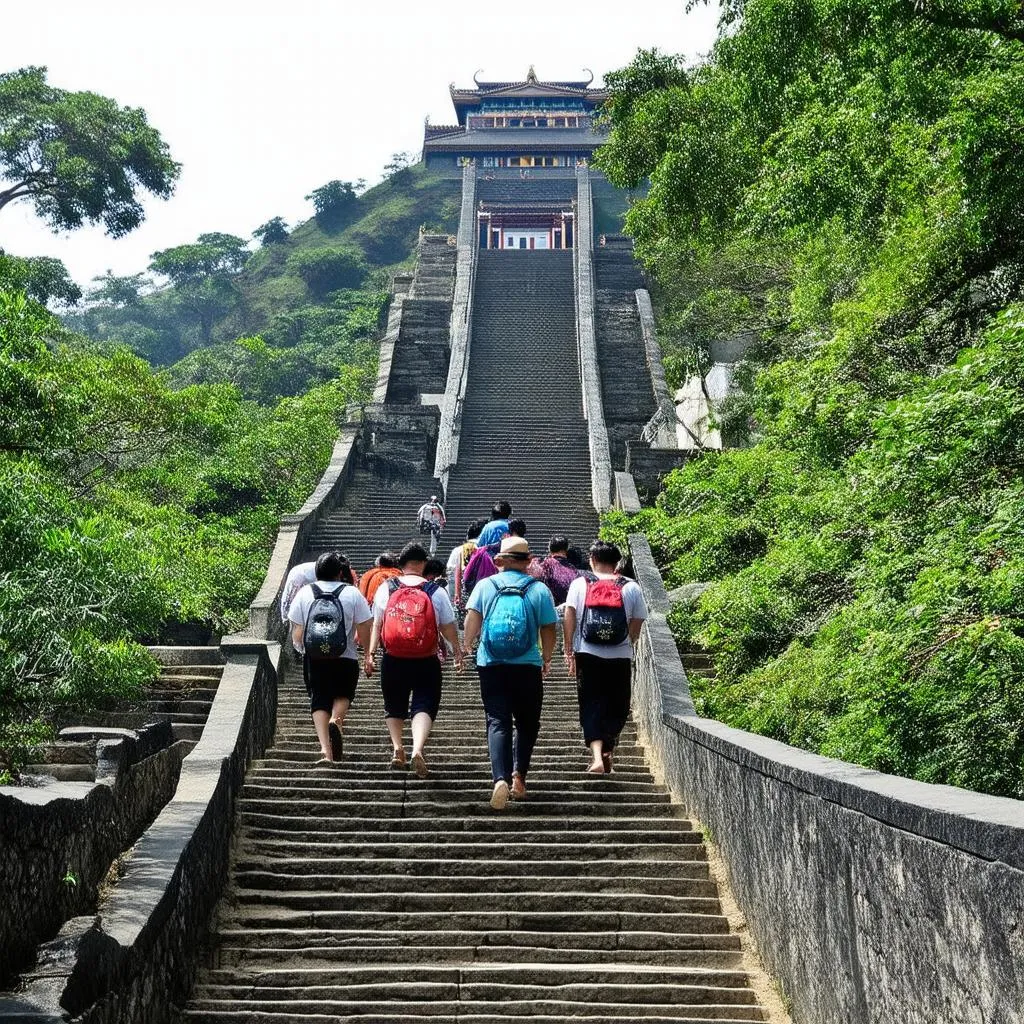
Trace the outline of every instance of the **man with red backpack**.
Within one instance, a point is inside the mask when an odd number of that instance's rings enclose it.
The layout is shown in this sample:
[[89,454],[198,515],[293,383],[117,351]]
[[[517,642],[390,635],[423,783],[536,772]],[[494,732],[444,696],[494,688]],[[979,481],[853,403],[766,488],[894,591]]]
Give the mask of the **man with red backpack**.
[[377,590],[373,605],[374,623],[363,666],[368,677],[375,671],[377,647],[382,647],[381,682],[387,727],[393,744],[392,767],[406,765],[403,732],[405,718],[412,717],[412,745],[411,764],[418,777],[423,778],[428,774],[424,748],[440,706],[443,671],[438,656],[439,632],[455,650],[456,669],[461,671],[463,662],[453,607],[444,586],[423,576],[428,557],[426,550],[419,543],[409,543],[398,557],[400,575],[385,581]]
[[563,626],[565,654],[569,676],[576,678],[581,723],[585,741],[592,753],[592,761],[586,771],[593,774],[611,773],[612,753],[630,711],[633,646],[649,613],[639,584],[615,572],[622,557],[617,545],[596,539],[589,549],[591,572],[585,572],[571,583],[567,596]]

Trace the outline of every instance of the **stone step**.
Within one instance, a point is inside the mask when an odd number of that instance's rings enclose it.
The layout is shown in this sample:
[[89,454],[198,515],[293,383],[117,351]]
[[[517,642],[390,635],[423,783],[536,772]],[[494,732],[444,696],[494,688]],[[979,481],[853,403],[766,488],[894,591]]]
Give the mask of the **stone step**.
[[320,927],[328,929],[355,928],[397,932],[450,929],[489,932],[500,930],[545,931],[570,931],[582,934],[606,928],[612,913],[619,928],[630,931],[727,933],[728,923],[717,908],[704,912],[698,910],[680,911],[675,913],[610,909],[606,906],[591,910],[568,909],[557,907],[541,907],[535,910],[480,910],[472,909],[368,911],[350,909],[332,910],[247,903],[243,905],[222,907],[219,926],[263,930]]
[[[286,945],[258,948],[253,945],[253,932],[237,932],[239,945],[224,944],[218,949],[217,961],[221,968],[262,970],[267,965],[279,966],[294,957],[307,967],[327,967],[334,964],[403,964],[418,963],[463,965],[471,963],[503,963],[517,958],[524,950],[524,946],[486,945],[448,945],[449,941],[460,938],[449,933],[426,933],[433,937],[430,944],[410,945],[400,935],[392,945],[382,944],[377,938],[363,932],[366,941],[360,942],[347,933],[333,945]],[[572,945],[567,948],[540,946],[535,932],[530,934],[529,954],[534,962],[572,965],[618,964],[642,966],[703,966],[717,968],[739,967],[743,961],[739,948],[673,948],[662,934],[651,936],[649,948],[604,948],[600,936],[563,935]],[[268,940],[292,935],[318,941],[322,938],[333,938],[338,933],[317,931],[291,933],[276,931],[268,935]],[[689,937],[705,940],[730,938],[724,935]],[[222,934],[223,943],[230,943],[230,938]],[[473,934],[461,938],[472,940]]]
[[[467,1004],[465,1013],[460,1006],[458,1013],[437,1008],[437,1012],[418,1013],[407,1005],[400,1010],[390,1007],[354,1012],[352,1007],[341,1017],[329,1009],[323,1014],[287,1011],[273,1012],[245,1009],[185,1009],[180,1018],[183,1024],[503,1024],[522,1020],[522,1014],[481,1011],[479,1007]],[[767,1019],[757,1007],[705,1006],[665,1015],[643,1013],[644,1024],[739,1024]],[[570,1016],[574,1024],[635,1024],[637,1017],[630,1006],[620,1012],[609,1013],[606,1007],[599,1015],[590,1015],[584,1011]],[[557,1011],[550,1015],[545,1012],[530,1015],[531,1024],[565,1024],[566,1015]]]
[[[496,883],[491,879],[518,883],[523,877],[548,879],[553,884],[577,878],[640,882],[644,880],[663,879],[704,882],[709,878],[706,865],[664,859],[644,860],[633,858],[626,862],[616,859],[592,858],[589,850],[586,859],[567,860],[503,858],[485,860],[479,856],[432,858],[424,851],[413,857],[402,857],[390,852],[385,856],[330,856],[313,859],[291,856],[248,858],[237,855],[232,870],[238,878],[250,878],[261,872],[273,872],[278,878],[315,879],[349,877],[400,877],[411,884],[413,879],[449,880],[463,882],[471,878],[475,887],[484,888]],[[714,891],[703,891],[702,895],[713,895]]]
[[321,900],[324,892],[336,892],[351,888],[355,892],[387,895],[405,892],[429,877],[431,893],[437,896],[445,894],[462,901],[468,898],[467,894],[484,893],[484,899],[490,902],[492,891],[521,895],[542,891],[547,895],[576,893],[584,883],[588,892],[596,895],[667,896],[671,897],[717,899],[717,888],[709,881],[679,877],[656,877],[634,874],[632,864],[627,874],[603,875],[590,871],[560,875],[491,873],[454,875],[401,872],[391,873],[364,871],[348,874],[322,872],[317,874],[284,872],[275,864],[247,870],[237,868],[232,874],[232,885],[237,896],[248,898],[246,891],[263,892],[278,892],[290,899],[293,894],[308,893]]

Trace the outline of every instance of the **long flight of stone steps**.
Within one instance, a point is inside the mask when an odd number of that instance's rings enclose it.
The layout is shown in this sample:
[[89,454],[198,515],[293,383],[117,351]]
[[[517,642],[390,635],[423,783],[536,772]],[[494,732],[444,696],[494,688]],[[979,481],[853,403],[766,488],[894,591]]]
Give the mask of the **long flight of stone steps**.
[[587,426],[583,415],[576,337],[572,251],[482,250],[479,254],[475,292],[470,366],[458,461],[450,475],[448,499],[448,519],[460,528],[502,497],[511,500],[516,515],[525,518],[533,550],[543,553],[550,535],[567,532],[573,542],[586,546],[596,534],[598,522],[592,503]]
[[236,843],[229,890],[217,915],[216,944],[182,1020],[212,1024],[297,1024],[304,1021],[357,1021],[363,1024],[495,1024],[512,1021],[731,1022],[763,1020],[709,875],[702,838],[648,771],[632,723],[625,729],[612,777],[587,777],[573,684],[560,669],[546,684],[541,732],[528,781],[528,799],[499,813],[489,809],[490,780],[484,724],[475,672],[458,677],[448,666],[442,706],[428,749],[430,776],[421,781],[407,769],[393,769],[376,681],[362,679],[345,730],[345,758],[339,767],[319,765],[304,688],[294,668],[282,687],[275,744],[251,768],[237,807]]
[[[219,906],[207,960],[181,1020],[190,1024],[557,1024],[730,1024],[766,1020],[742,963],[740,942],[723,915],[700,834],[649,771],[632,722],[623,733],[610,777],[588,777],[574,686],[558,657],[545,688],[544,710],[525,800],[496,813],[489,806],[491,781],[478,679],[470,666],[461,677],[446,665],[443,704],[428,747],[429,777],[393,768],[377,680],[361,680],[345,729],[345,754],[340,766],[321,765],[298,666],[289,660],[281,687],[274,745],[250,769],[236,809],[236,837],[229,887]],[[596,532],[575,348],[571,253],[480,253],[470,371],[459,462],[449,481],[445,556],[463,525],[506,496],[526,518],[533,538],[564,530],[585,544]],[[352,480],[343,504],[314,534],[308,555],[340,545],[360,569],[381,549],[398,547],[413,534],[415,510],[434,484],[428,473],[380,476],[363,466]]]

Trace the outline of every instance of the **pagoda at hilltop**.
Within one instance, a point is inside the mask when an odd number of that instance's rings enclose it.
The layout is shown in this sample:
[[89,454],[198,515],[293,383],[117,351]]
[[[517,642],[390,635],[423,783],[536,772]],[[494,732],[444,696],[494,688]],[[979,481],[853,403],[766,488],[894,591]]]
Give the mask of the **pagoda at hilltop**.
[[445,126],[425,125],[423,157],[427,167],[454,167],[471,158],[481,167],[551,168],[576,166],[580,161],[587,161],[604,139],[593,127],[595,111],[607,98],[608,90],[589,87],[594,80],[549,82],[539,81],[532,66],[522,82],[482,82],[474,77],[475,89],[460,89],[452,85],[450,91],[459,124]]

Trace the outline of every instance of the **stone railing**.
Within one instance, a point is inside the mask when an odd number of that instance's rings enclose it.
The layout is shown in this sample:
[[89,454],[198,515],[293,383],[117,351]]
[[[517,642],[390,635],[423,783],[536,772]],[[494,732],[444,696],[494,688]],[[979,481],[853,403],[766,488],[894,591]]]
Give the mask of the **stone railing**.
[[472,324],[472,306],[477,256],[476,231],[476,167],[468,163],[463,168],[462,200],[457,241],[456,274],[450,328],[450,345],[449,366],[444,399],[442,405],[434,472],[446,492],[450,470],[458,460],[462,413],[468,381]]
[[637,646],[633,688],[633,714],[658,775],[710,834],[725,863],[730,885],[770,974],[779,982],[798,1024],[1021,1024],[1024,1012],[1024,803],[893,777],[797,749],[697,716],[687,679],[666,620],[669,600],[645,537],[629,537],[632,562],[652,612]]
[[164,1024],[174,1017],[174,1004],[183,1003],[191,990],[198,964],[197,953],[227,876],[234,801],[242,784],[247,763],[266,749],[275,727],[280,646],[263,642],[228,639],[222,645],[227,661],[201,740],[182,762],[175,793],[133,849],[123,875],[93,915],[70,919],[55,939],[39,948],[36,966],[15,995],[0,999],[0,1021],[62,1022],[72,1018],[85,1024]]
[[588,425],[588,438],[591,467],[593,504],[599,513],[607,510],[611,503],[612,473],[609,440],[604,416],[602,390],[595,331],[595,294],[593,260],[593,210],[589,168],[582,166],[576,169],[577,187],[577,201],[575,243],[573,250],[578,356],[580,367],[584,414]]
[[174,793],[183,759],[191,744],[184,741],[173,742],[170,722],[158,722],[125,736],[77,744],[95,756],[95,782],[63,782],[51,780],[40,786],[0,786],[0,989],[8,987],[18,969],[30,964],[39,943],[53,936],[68,918],[87,912],[95,903],[98,888],[110,869],[111,862],[134,842]]
[[660,350],[656,335],[655,319],[649,292],[645,289],[637,289],[635,295],[648,368],[657,409],[641,437],[653,446],[661,448],[677,448],[676,415],[674,399],[668,387]]

